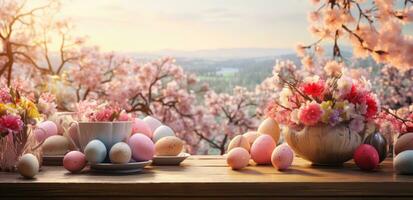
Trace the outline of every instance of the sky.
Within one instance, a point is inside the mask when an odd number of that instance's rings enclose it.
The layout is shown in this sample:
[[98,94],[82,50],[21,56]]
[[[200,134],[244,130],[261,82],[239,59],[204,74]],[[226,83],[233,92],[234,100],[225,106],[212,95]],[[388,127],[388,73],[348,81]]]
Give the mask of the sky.
[[100,46],[103,50],[112,51],[135,52],[148,52],[168,49],[189,51],[194,50],[230,48],[292,48],[299,42],[308,43],[313,40],[307,30],[307,13],[312,7],[307,0],[204,0],[68,0],[63,2],[61,14],[71,19],[75,25],[74,34],[87,36],[90,43]]

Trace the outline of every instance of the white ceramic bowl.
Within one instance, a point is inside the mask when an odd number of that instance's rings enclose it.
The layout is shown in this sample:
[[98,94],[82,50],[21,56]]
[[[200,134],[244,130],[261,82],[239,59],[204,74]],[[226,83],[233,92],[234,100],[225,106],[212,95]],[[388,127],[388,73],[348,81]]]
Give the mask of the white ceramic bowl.
[[79,141],[81,150],[83,150],[88,143],[92,140],[97,139],[103,142],[108,150],[115,144],[122,141],[126,141],[126,140],[131,133],[132,129],[132,122],[125,122],[121,121],[119,122],[79,122],[78,125]]

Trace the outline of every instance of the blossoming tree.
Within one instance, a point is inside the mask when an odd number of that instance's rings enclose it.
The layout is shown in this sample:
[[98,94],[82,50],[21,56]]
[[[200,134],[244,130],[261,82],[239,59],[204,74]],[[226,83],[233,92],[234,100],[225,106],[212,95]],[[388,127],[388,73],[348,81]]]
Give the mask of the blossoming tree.
[[317,9],[309,14],[310,28],[310,32],[314,35],[319,38],[315,43],[308,45],[298,45],[299,52],[303,52],[307,49],[311,49],[317,52],[321,49],[320,43],[323,41],[331,41],[333,44],[333,55],[336,57],[343,57],[339,43],[346,39],[353,47],[353,52],[356,57],[365,57],[370,55],[379,63],[386,63],[394,66],[400,69],[410,68],[413,64],[413,59],[410,55],[413,48],[413,40],[411,36],[403,33],[403,28],[412,22],[413,18],[413,2],[409,0],[404,1],[382,0],[366,1],[354,0],[333,0],[327,1],[311,0],[312,3],[317,6]]

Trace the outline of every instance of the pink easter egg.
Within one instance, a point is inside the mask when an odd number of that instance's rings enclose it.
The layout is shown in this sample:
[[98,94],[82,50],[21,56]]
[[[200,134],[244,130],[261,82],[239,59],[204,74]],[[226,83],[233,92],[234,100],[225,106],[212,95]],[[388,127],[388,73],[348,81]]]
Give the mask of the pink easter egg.
[[251,158],[258,164],[270,164],[271,162],[271,155],[273,151],[276,146],[276,144],[271,136],[267,135],[260,135],[254,142],[250,150],[251,154]]
[[138,133],[133,135],[129,138],[128,143],[132,151],[132,158],[136,161],[144,161],[151,160],[153,157],[155,153],[155,146],[151,139],[147,136],[143,134]]
[[276,147],[273,152],[271,156],[271,160],[272,164],[276,169],[280,170],[284,170],[290,167],[293,161],[294,155],[294,154],[291,148],[286,144],[282,144],[282,145]]
[[248,151],[244,148],[240,147],[235,147],[228,152],[227,157],[227,164],[234,170],[236,170],[244,168],[248,165],[250,159],[250,155]]
[[45,121],[38,124],[37,127],[34,131],[35,136],[38,141],[41,142],[42,142],[49,137],[55,135],[57,135],[58,131],[58,127],[57,126],[54,122],[50,121]]
[[64,168],[71,172],[71,173],[75,173],[79,172],[85,167],[87,162],[86,160],[86,156],[82,153],[78,151],[71,151],[64,156],[63,163]]
[[150,127],[152,132],[154,132],[158,127],[162,125],[162,122],[161,122],[157,119],[151,116],[148,116],[144,118],[143,121]]
[[356,149],[354,153],[353,158],[356,164],[360,169],[365,170],[367,171],[372,170],[378,166],[379,162],[379,155],[377,151],[372,145],[366,144],[362,144]]
[[152,131],[150,127],[146,122],[141,119],[137,118],[134,118],[132,125],[132,134],[139,133],[143,134],[149,137],[150,138],[152,138]]

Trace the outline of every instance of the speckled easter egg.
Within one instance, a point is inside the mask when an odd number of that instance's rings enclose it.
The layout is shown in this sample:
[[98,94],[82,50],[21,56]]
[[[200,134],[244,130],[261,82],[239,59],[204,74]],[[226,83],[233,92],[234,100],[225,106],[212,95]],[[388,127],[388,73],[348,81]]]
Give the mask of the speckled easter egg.
[[24,154],[19,160],[17,164],[17,169],[18,171],[23,177],[28,178],[32,178],[38,173],[39,169],[39,162],[37,158],[32,154]]
[[169,127],[164,125],[159,126],[154,132],[153,135],[153,140],[155,144],[159,139],[160,139],[164,137],[171,136],[175,136],[175,132]]
[[261,135],[259,132],[254,131],[250,131],[243,134],[243,135],[248,141],[250,145],[251,147],[252,145],[257,138]]
[[107,155],[107,150],[104,144],[104,143],[99,140],[91,140],[86,146],[84,150],[85,155],[89,163],[100,163],[104,161]]
[[403,151],[397,155],[394,159],[393,166],[394,164],[394,170],[395,170],[397,174],[401,174],[412,175],[413,173],[413,150],[405,150],[407,151]]
[[271,156],[271,160],[272,164],[275,168],[279,170],[283,170],[288,169],[291,165],[293,161],[294,157],[294,154],[291,148],[286,144],[282,144],[282,145],[277,146],[274,150]]
[[251,157],[257,164],[270,164],[271,162],[271,155],[276,146],[276,144],[271,136],[267,135],[263,135],[259,136],[255,141],[250,149]]
[[160,156],[176,156],[182,152],[184,143],[183,142],[182,140],[177,137],[173,136],[168,136],[162,138],[155,143],[155,155]]
[[111,162],[117,164],[123,164],[128,163],[131,159],[132,154],[131,149],[128,144],[127,144],[123,142],[119,142],[112,146],[111,150],[110,148],[109,157]]
[[64,156],[63,163],[64,168],[72,173],[76,173],[79,172],[86,166],[87,162],[86,157],[82,152],[76,151],[71,151]]
[[353,158],[356,164],[360,169],[365,170],[372,170],[378,166],[379,162],[379,156],[377,151],[372,145],[366,144],[362,144],[355,150]]
[[228,152],[232,149],[236,147],[241,147],[247,150],[248,151],[250,151],[250,145],[247,139],[247,138],[242,135],[238,135],[234,137],[230,142],[228,146],[227,151]]
[[271,118],[267,118],[261,123],[258,129],[258,132],[264,134],[270,135],[273,139],[276,144],[277,144],[280,137],[280,129],[278,124],[275,120]]
[[157,119],[151,116],[148,116],[144,118],[143,120],[151,129],[152,134],[158,127],[162,125],[162,123]]
[[366,137],[365,141],[364,139],[364,144],[369,144],[373,146],[377,151],[379,154],[379,162],[382,162],[387,156],[388,150],[388,146],[387,141],[381,133],[377,132],[375,132]]
[[141,133],[149,137],[150,138],[152,138],[152,131],[150,127],[144,120],[137,118],[136,117],[133,121],[132,126],[132,134],[139,133]]
[[405,133],[398,138],[395,143],[394,150],[396,155],[404,151],[409,150],[413,150],[413,133]]
[[230,167],[234,170],[236,170],[244,168],[249,165],[250,156],[249,152],[245,149],[240,147],[235,147],[228,152],[226,160],[229,167]]
[[63,155],[69,151],[69,142],[67,138],[63,136],[59,135],[54,135],[47,138],[42,145],[42,149],[44,154],[47,155]]
[[54,135],[57,135],[58,131],[57,125],[54,122],[50,121],[46,121],[39,123],[34,131],[35,136],[37,140],[37,141],[42,142],[47,138]]
[[128,143],[132,151],[132,158],[136,161],[145,161],[150,160],[153,158],[155,151],[155,146],[151,139],[145,135],[139,133],[133,135],[129,138]]

